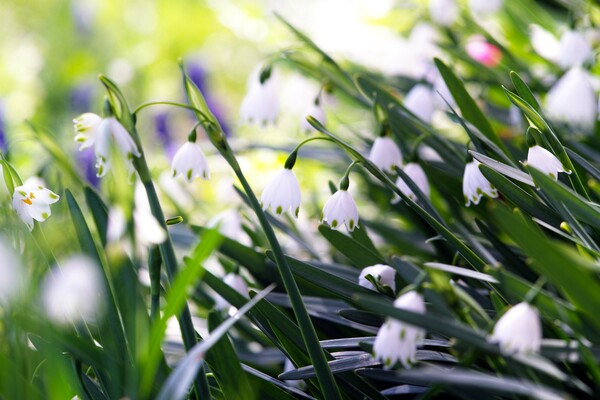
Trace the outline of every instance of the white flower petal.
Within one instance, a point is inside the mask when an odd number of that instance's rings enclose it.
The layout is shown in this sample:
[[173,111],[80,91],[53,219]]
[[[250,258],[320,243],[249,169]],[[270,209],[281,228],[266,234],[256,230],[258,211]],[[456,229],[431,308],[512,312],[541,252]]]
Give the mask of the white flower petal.
[[549,91],[546,98],[546,110],[548,117],[554,121],[564,123],[573,128],[582,130],[584,134],[592,132],[595,124],[597,112],[597,98],[588,72],[579,67],[573,67],[560,79],[556,83]]
[[210,179],[210,173],[205,155],[202,150],[196,143],[186,142],[177,152],[174,157],[172,163],[172,170],[173,176],[183,175],[187,181],[190,182],[195,178]]
[[323,216],[322,221],[328,224],[334,230],[340,229],[342,225],[345,225],[348,231],[353,231],[357,224],[358,224],[359,216],[357,207],[350,193],[345,190],[337,190],[328,200],[325,204],[323,210]]
[[395,278],[396,274],[396,270],[389,266],[381,264],[377,264],[372,266],[367,267],[362,270],[359,276],[359,285],[372,290],[376,290],[376,288],[365,276],[370,275],[383,286],[387,286],[391,288],[395,293],[396,287]]
[[379,168],[390,173],[394,172],[394,166],[401,167],[402,163],[402,155],[400,149],[392,139],[388,137],[377,137],[374,141],[370,151],[369,160],[375,164]]
[[432,117],[435,110],[436,95],[429,86],[422,84],[417,84],[409,91],[404,100],[404,106],[415,115],[427,123],[431,122]]
[[490,342],[499,343],[503,352],[508,354],[532,352],[537,352],[540,348],[542,337],[542,331],[540,318],[537,310],[527,303],[523,302],[514,306],[510,309],[497,321],[492,334],[488,339]]
[[[406,368],[410,368],[415,361],[417,342],[422,341],[425,335],[425,331],[423,329],[403,322],[388,318],[380,329],[373,345],[373,349],[376,359],[384,363],[384,368],[389,368],[394,366],[399,362]],[[422,295],[414,291],[406,293],[398,298],[394,303],[395,308],[403,309],[421,314],[425,314],[425,304]]]
[[284,168],[278,172],[265,188],[261,196],[261,203],[264,210],[271,209],[275,214],[280,215],[289,209],[297,217],[301,200],[301,193],[299,184],[295,175],[291,169]]
[[92,113],[84,113],[73,120],[74,128],[76,135],[74,140],[80,144],[79,150],[81,151],[94,145],[98,129],[102,119],[100,116]]
[[529,148],[527,162],[528,165],[542,172],[557,181],[559,171],[560,172],[566,172],[562,164],[552,153],[540,146],[536,145]]
[[476,159],[466,164],[463,177],[463,193],[467,207],[472,203],[477,205],[484,194],[492,198],[496,198],[498,195],[497,191],[479,170],[479,163]]

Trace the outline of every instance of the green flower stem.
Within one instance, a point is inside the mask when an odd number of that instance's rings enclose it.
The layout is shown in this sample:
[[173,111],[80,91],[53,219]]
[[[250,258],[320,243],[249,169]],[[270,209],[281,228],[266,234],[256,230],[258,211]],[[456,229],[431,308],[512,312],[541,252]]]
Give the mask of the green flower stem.
[[[201,110],[189,105],[181,103],[169,101],[149,101],[138,106],[132,113],[132,115],[137,115],[138,112],[150,106],[159,105],[168,105],[182,108],[190,110],[198,113],[205,114]],[[206,115],[202,115],[205,117],[206,119]]]
[[151,320],[154,321],[160,317],[160,276],[162,259],[161,259],[159,247],[155,246],[149,252],[148,264],[151,287]]
[[310,358],[314,365],[315,371],[318,378],[322,393],[325,399],[340,399],[341,397],[332,373],[328,365],[323,351],[319,343],[317,335],[304,303],[300,292],[284,254],[279,244],[273,229],[267,220],[267,218],[257,198],[241,170],[237,161],[227,145],[228,154],[223,154],[231,166],[242,185],[265,233],[273,251],[278,269],[284,283],[285,288],[290,298],[291,304],[299,326],[302,337],[306,345]]
[[[177,272],[177,262],[174,250],[165,220],[164,214],[161,207],[156,190],[153,183],[147,163],[143,155],[136,160],[136,168],[139,174],[141,180],[146,190],[149,203],[153,215],[167,234],[167,240],[158,246],[160,254],[164,263],[166,272],[170,282],[172,282]],[[196,344],[199,337],[196,332],[193,325],[190,311],[186,302],[178,319],[186,351],[188,351]],[[201,368],[195,379],[195,387],[198,397],[202,399],[211,399],[208,382],[206,378],[204,368]],[[151,284],[156,286],[156,283]]]

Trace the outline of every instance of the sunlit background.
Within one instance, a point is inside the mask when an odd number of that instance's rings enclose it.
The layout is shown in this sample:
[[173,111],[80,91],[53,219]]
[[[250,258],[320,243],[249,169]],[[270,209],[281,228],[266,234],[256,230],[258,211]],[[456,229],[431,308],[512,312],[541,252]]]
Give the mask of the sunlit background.
[[[249,77],[276,54],[296,47],[298,43],[276,16],[280,15],[303,31],[327,52],[353,69],[352,65],[413,82],[428,78],[432,57],[444,53],[436,44],[441,32],[432,25],[427,2],[382,0],[248,1],[213,0],[201,1],[136,0],[127,2],[91,0],[15,1],[0,2],[0,147],[25,175],[42,174],[51,159],[34,138],[30,124],[49,131],[64,151],[76,159],[81,172],[93,185],[97,185],[91,151],[79,153],[73,139],[71,119],[86,111],[101,113],[104,92],[97,78],[99,74],[107,75],[120,85],[132,107],[149,100],[185,101],[178,63],[180,57],[230,136],[239,139],[236,144],[250,178],[260,190],[268,177],[264,172],[283,162],[287,152],[264,151],[272,147],[289,150],[305,135],[300,128],[304,114],[326,83],[315,81],[283,63],[275,63],[273,78],[277,83],[281,110],[275,125],[267,127],[244,124],[240,118],[240,105],[245,94]],[[184,205],[193,201],[215,205],[215,213],[236,196],[231,189],[232,175],[218,157],[210,157],[214,178],[209,182],[198,180],[180,192],[167,177],[169,161],[194,124],[192,115],[179,109],[159,106],[143,110],[138,121],[146,151],[152,154],[151,165],[160,181]],[[559,2],[506,1],[502,11],[496,15],[471,15],[474,19],[524,62],[538,58],[525,44],[528,31],[515,29],[519,15],[527,15],[531,21],[556,34],[567,24]],[[335,92],[325,104],[329,127],[343,130],[348,124],[363,137],[374,137],[373,114],[353,107]],[[299,179],[318,197],[328,192],[326,181],[340,179],[330,171],[323,172],[318,183],[313,181],[316,171],[323,171],[317,163],[306,162]],[[436,112],[433,121],[451,135],[463,135],[459,127],[450,125],[444,112]],[[506,78],[501,65],[490,75],[477,78]],[[459,56],[468,39],[458,36],[455,51]],[[501,108],[508,108],[508,101],[501,95],[493,97]],[[556,71],[541,68],[551,82]],[[320,206],[315,205],[307,214],[318,215]],[[470,84],[476,94],[478,89],[476,80]],[[327,151],[319,157],[328,158]],[[467,1],[460,4],[467,9]]]

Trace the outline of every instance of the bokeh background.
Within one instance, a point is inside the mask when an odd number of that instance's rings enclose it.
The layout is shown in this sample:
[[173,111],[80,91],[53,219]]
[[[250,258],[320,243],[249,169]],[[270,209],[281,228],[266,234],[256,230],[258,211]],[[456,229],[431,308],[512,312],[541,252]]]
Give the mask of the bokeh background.
[[[93,0],[7,0],[0,4],[0,147],[24,175],[43,175],[52,159],[34,137],[29,122],[48,131],[56,143],[75,160],[81,173],[90,183],[97,185],[91,151],[79,153],[73,139],[71,119],[86,111],[100,113],[104,92],[97,78],[101,72],[120,84],[132,107],[149,100],[185,101],[178,61],[182,57],[190,74],[203,91],[229,135],[233,137],[249,177],[260,190],[268,177],[268,171],[280,167],[287,152],[272,152],[272,148],[289,150],[306,135],[300,130],[300,121],[319,90],[321,82],[312,81],[283,63],[277,64],[273,79],[278,81],[282,109],[276,125],[267,127],[247,125],[240,120],[239,108],[246,91],[248,77],[274,54],[298,45],[293,36],[274,15],[279,14],[305,32],[320,46],[352,70],[367,67],[378,73],[398,77],[398,87],[422,79],[433,56],[446,54],[448,50],[459,56],[464,55],[465,37],[457,37],[453,48],[441,49],[435,44],[442,32],[427,23],[430,19],[427,1],[361,0],[265,1],[237,0],[176,1],[158,0],[108,1]],[[162,106],[145,109],[140,115],[139,125],[146,151],[152,153],[151,164],[157,177],[183,205],[195,201],[199,222],[205,222],[206,216],[222,210],[235,195],[231,190],[232,176],[222,161],[212,156],[210,146],[203,146],[211,159],[213,178],[210,182],[197,180],[182,191],[167,182],[170,157],[183,141],[194,122],[192,115],[177,109]],[[498,14],[473,18],[524,63],[541,61],[529,45],[527,24],[535,23],[555,34],[569,24],[569,18],[596,20],[598,15],[573,16],[577,1],[516,1],[508,0]],[[358,109],[339,96],[326,107],[329,127],[336,132],[350,125],[365,137],[374,137],[373,113]],[[328,193],[327,180],[337,181],[339,176],[319,162],[306,161],[299,178],[314,200],[307,202],[309,215],[318,216],[320,207],[317,200]],[[468,64],[463,75],[476,96],[478,79],[506,81],[511,65],[502,63],[496,69],[486,69],[488,75],[469,75]],[[460,127],[450,124],[442,111],[433,122],[449,135],[462,135]],[[508,108],[508,102],[497,85],[498,94],[485,94],[502,109]],[[543,67],[540,73],[552,82],[557,71]],[[326,150],[314,157],[323,161],[329,158]],[[455,30],[468,31],[462,21]],[[198,202],[211,208],[207,214]],[[459,2],[466,9],[467,1]]]

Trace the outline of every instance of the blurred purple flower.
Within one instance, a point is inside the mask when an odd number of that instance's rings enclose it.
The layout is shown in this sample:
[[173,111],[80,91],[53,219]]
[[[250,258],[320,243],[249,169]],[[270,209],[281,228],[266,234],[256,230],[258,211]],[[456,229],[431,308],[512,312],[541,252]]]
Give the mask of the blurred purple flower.
[[223,108],[219,100],[212,95],[209,87],[209,78],[207,75],[206,71],[199,62],[192,60],[187,62],[187,71],[188,75],[192,81],[200,90],[204,96],[208,106],[215,116],[223,129],[224,133],[229,137],[229,128]]
[[95,4],[89,1],[73,0],[70,7],[74,25],[78,33],[85,35],[89,35],[91,33],[94,20],[97,13]]
[[93,147],[89,147],[76,153],[77,162],[81,168],[82,175],[90,185],[94,187],[98,187],[100,179],[97,175],[96,166],[95,168],[96,160],[96,156]]
[[88,83],[82,83],[72,88],[70,95],[70,105],[72,110],[77,114],[86,112],[91,109],[92,97],[92,85]]
[[167,155],[170,160],[172,160],[174,156],[177,149],[177,145],[173,142],[173,138],[169,126],[169,112],[161,112],[155,115],[154,120],[155,129],[157,134],[160,145],[164,148]]

